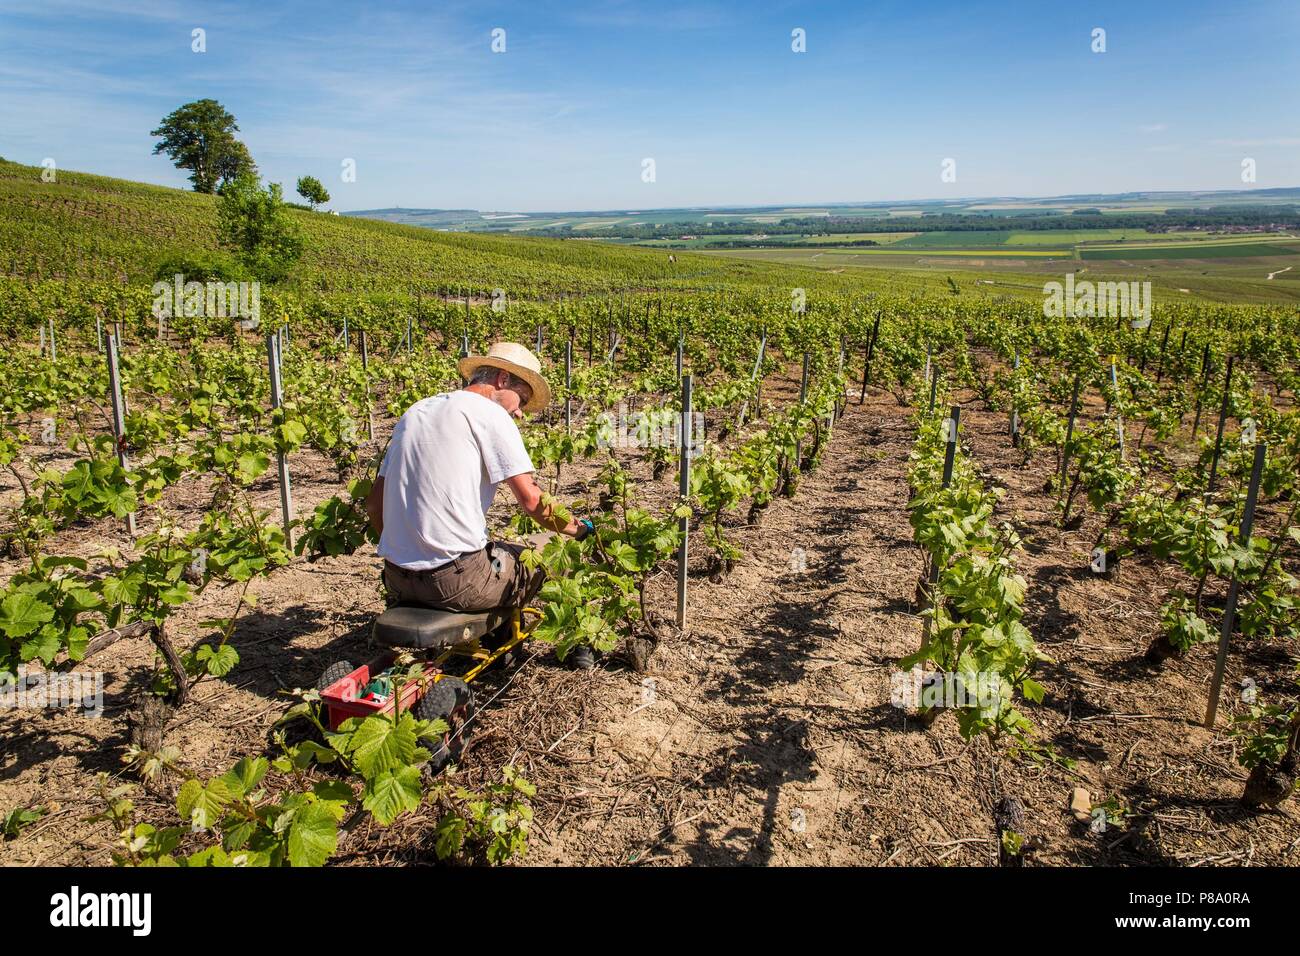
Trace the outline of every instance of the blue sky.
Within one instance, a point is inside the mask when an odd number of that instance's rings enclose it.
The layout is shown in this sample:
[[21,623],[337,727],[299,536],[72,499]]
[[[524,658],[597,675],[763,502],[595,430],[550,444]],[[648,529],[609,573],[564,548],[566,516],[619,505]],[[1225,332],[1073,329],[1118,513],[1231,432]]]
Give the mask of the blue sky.
[[[322,178],[339,210],[402,206],[526,211],[619,209],[1105,192],[1146,189],[1241,188],[1241,161],[1255,159],[1258,187],[1300,185],[1300,5],[1291,0],[1239,3],[896,2],[788,3],[734,2],[477,3],[185,2],[179,0],[0,0],[0,156],[33,165],[52,157],[60,167],[184,187],[186,176],[152,151],[151,129],[178,104],[207,96],[229,108],[264,175],[288,188],[305,172]],[[791,52],[791,30],[805,29],[807,53]],[[205,29],[207,53],[191,52],[193,28]],[[356,159],[356,183],[341,182],[343,159]],[[1090,51],[1095,27],[1106,29],[1106,53]],[[940,181],[943,159],[956,160],[956,182]],[[494,28],[505,29],[505,53],[490,50]],[[655,160],[655,182],[641,179],[644,158]]]

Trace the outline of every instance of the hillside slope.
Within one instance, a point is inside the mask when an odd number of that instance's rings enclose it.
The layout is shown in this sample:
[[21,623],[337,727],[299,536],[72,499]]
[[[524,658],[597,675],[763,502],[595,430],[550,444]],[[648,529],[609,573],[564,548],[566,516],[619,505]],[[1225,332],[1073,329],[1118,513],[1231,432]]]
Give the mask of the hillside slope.
[[[725,286],[849,285],[844,280],[809,269],[732,261],[679,253],[671,263],[667,253],[586,242],[445,232],[350,217],[293,210],[309,237],[308,252],[287,284],[311,291],[456,291],[468,285],[480,293],[500,286],[515,295],[648,288],[696,288]],[[82,173],[58,171],[56,182],[42,182],[41,168],[0,161],[0,272],[23,279],[73,279],[120,283],[151,282],[159,263],[177,254],[217,250],[216,197]]]
[[[829,256],[802,264],[777,250],[774,255],[700,253],[660,250],[577,239],[566,240],[482,232],[462,233],[293,209],[309,240],[307,251],[290,278],[274,286],[284,293],[354,302],[358,298],[382,302],[471,292],[480,297],[502,288],[515,300],[640,291],[737,291],[788,300],[792,288],[864,299],[869,294],[950,296],[950,278],[963,298],[1041,300],[1044,275],[972,269],[960,262],[853,269]],[[128,292],[146,293],[162,263],[182,255],[218,251],[216,197],[108,177],[59,170],[55,182],[42,182],[42,169],[0,160],[0,279],[16,280],[17,290],[44,285],[43,297],[58,293],[63,282],[96,287],[74,297],[101,300]],[[1162,302],[1251,302],[1284,299],[1288,283],[1247,283],[1216,275],[1112,275],[1089,268],[1091,279],[1152,278]]]

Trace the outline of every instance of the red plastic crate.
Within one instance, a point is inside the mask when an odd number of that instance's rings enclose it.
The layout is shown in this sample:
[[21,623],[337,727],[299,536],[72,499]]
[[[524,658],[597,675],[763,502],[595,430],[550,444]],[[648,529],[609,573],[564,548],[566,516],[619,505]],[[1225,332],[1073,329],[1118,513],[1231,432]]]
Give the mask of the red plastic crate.
[[431,685],[437,669],[425,664],[423,676],[404,685],[398,694],[381,703],[359,699],[358,695],[370,681],[372,674],[380,673],[392,665],[396,658],[396,654],[386,653],[358,667],[323,690],[320,695],[326,708],[329,728],[336,731],[343,721],[353,717],[366,717],[378,714],[392,714],[395,707],[400,710],[409,710]]

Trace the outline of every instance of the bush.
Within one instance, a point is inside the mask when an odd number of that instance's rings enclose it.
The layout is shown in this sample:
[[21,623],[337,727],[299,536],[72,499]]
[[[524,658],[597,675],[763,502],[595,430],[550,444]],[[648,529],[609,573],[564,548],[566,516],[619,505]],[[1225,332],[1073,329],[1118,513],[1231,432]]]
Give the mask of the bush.
[[182,275],[186,281],[218,281],[225,282],[246,280],[251,277],[243,265],[231,257],[219,252],[201,251],[170,253],[160,261],[154,271],[154,281],[169,281],[177,274]]
[[223,245],[235,252],[243,264],[257,279],[273,281],[285,277],[301,256],[305,243],[304,235],[299,225],[291,219],[278,184],[268,184],[264,190],[256,176],[246,175],[223,185],[218,210],[219,227]]

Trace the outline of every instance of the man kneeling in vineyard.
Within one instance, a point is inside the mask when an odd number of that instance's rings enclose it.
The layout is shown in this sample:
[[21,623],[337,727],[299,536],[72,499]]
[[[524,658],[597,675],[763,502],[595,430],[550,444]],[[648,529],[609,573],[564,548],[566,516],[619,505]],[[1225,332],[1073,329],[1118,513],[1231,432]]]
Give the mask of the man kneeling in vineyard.
[[494,344],[487,355],[464,357],[458,367],[467,384],[462,389],[426,398],[412,405],[398,421],[365,506],[372,525],[380,535],[378,554],[384,558],[383,584],[400,600],[453,611],[470,612],[525,605],[541,589],[544,571],[526,568],[519,557],[525,546],[487,539],[486,515],[501,481],[508,485],[522,512],[549,530],[583,539],[592,529],[591,521],[558,520],[533,477],[534,468],[514,420],[546,408],[551,396],[535,355],[522,345],[508,342]]

